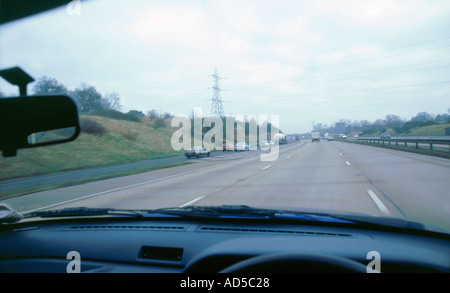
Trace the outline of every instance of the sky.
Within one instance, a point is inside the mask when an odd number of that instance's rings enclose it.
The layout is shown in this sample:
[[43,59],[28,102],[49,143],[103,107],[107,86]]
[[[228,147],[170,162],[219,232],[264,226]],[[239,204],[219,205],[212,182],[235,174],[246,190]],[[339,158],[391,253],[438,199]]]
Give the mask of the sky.
[[[145,113],[153,109],[175,115],[190,115],[194,108],[201,108],[204,115],[210,115],[214,82],[213,73],[217,67],[225,115],[253,115],[257,117],[278,115],[280,128],[285,133],[302,133],[311,131],[313,124],[321,123],[329,126],[343,119],[353,121],[384,119],[389,113],[408,119],[423,111],[436,115],[449,112],[450,105],[450,1],[340,0],[321,1],[281,0],[141,1],[71,1],[66,6],[19,21],[11,22],[0,27],[0,69],[19,66],[36,79],[43,76],[55,78],[70,89],[75,89],[83,83],[94,86],[102,94],[115,92],[119,94],[123,111],[139,110]],[[15,95],[19,91],[2,80],[0,90],[6,95]]]

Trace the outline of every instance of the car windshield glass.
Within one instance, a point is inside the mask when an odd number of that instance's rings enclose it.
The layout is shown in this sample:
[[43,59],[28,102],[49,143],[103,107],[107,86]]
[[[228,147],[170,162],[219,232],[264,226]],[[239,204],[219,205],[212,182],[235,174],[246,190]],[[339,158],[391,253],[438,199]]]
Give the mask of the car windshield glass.
[[[153,210],[165,208],[239,206],[337,216],[363,215],[373,220],[391,218],[422,223],[426,229],[450,232],[450,56],[450,1],[317,1],[234,1],[79,1],[75,0],[57,8],[0,25],[0,70],[18,66],[35,79],[28,86],[28,95],[69,95],[77,103],[82,131],[74,142],[18,150],[16,157],[0,157],[0,201],[20,213],[81,207],[123,210]],[[0,79],[0,98],[19,96],[19,87]],[[39,133],[28,136],[30,141],[37,140]]]

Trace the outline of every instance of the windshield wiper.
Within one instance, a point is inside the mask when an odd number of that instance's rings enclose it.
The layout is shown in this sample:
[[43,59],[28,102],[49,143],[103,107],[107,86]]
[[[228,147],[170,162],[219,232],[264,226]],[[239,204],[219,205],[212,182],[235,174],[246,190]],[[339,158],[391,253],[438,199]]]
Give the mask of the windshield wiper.
[[151,210],[133,210],[109,208],[95,208],[79,207],[50,210],[35,211],[23,214],[13,213],[14,217],[10,216],[0,219],[0,223],[8,223],[20,221],[23,218],[30,218],[39,217],[43,218],[66,217],[103,216],[130,217],[143,219],[158,218],[173,218],[201,220],[214,219],[259,220],[264,220],[276,222],[321,223],[349,224],[364,228],[376,227],[387,228],[387,227],[427,231],[428,230],[443,233],[449,233],[422,223],[398,218],[377,217],[360,214],[341,215],[337,214],[283,210],[275,209],[256,208],[244,205],[223,205],[221,206],[189,206],[157,209]]
[[181,217],[199,219],[238,219],[278,221],[317,223],[317,224],[324,223],[347,224],[357,227],[364,228],[378,228],[383,229],[396,228],[412,230],[428,231],[429,230],[442,233],[448,233],[447,231],[418,222],[413,221],[400,218],[378,217],[361,214],[346,214],[344,215],[332,213],[311,212],[271,209],[266,209],[250,207],[245,205],[224,205],[220,206],[190,206],[169,208],[165,208],[149,211],[143,217],[158,213],[166,215],[171,215]]
[[266,209],[250,207],[245,205],[224,205],[220,206],[190,206],[170,208],[166,208],[149,211],[147,213],[160,213],[186,217],[201,218],[232,219],[252,219],[275,220],[300,221],[313,222],[326,222],[349,223],[357,223],[355,222],[326,214],[297,212],[273,209]]
[[118,209],[110,208],[97,208],[77,207],[72,208],[68,208],[52,210],[35,211],[29,213],[23,214],[23,218],[28,218],[39,217],[43,218],[50,217],[61,217],[84,216],[100,216],[104,215],[125,216],[141,217],[143,216],[142,212],[135,210]]
[[0,224],[5,223],[12,223],[20,221],[23,217],[18,213],[7,205],[2,203],[0,203]]

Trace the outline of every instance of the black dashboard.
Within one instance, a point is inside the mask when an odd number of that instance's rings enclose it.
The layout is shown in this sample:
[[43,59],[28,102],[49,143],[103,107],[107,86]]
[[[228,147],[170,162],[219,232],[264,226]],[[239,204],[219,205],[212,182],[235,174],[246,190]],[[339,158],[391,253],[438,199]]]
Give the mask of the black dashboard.
[[[295,260],[303,256],[331,257],[332,261],[348,261],[361,264],[361,268],[366,268],[371,263],[370,252],[378,252],[381,272],[450,272],[450,239],[446,235],[434,233],[423,233],[416,235],[391,231],[371,230],[337,226],[278,224],[266,224],[258,222],[214,221],[194,221],[148,220],[142,221],[105,218],[93,219],[81,219],[33,221],[0,226],[0,272],[15,273],[67,273],[73,259],[69,253],[74,251],[79,255],[80,273],[210,273],[223,272],[240,264],[261,258],[273,272],[284,272],[309,271],[312,263],[319,264],[315,260],[307,263]],[[331,268],[319,265],[316,271],[326,271]],[[286,259],[275,265],[274,258]]]

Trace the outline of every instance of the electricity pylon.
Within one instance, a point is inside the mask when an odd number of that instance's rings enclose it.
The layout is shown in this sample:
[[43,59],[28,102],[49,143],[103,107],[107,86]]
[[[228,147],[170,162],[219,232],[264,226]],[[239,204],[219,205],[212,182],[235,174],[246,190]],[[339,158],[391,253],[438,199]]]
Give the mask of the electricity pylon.
[[223,78],[220,78],[217,71],[217,67],[215,67],[215,71],[212,77],[214,77],[214,86],[212,87],[213,91],[212,103],[211,108],[211,115],[214,116],[218,116],[223,117],[225,116],[221,96],[221,90],[219,84],[219,80]]

